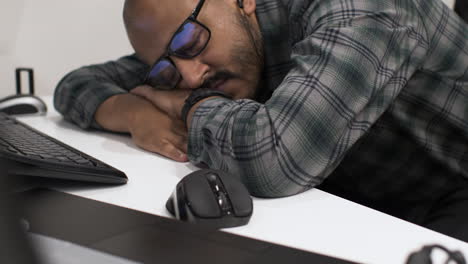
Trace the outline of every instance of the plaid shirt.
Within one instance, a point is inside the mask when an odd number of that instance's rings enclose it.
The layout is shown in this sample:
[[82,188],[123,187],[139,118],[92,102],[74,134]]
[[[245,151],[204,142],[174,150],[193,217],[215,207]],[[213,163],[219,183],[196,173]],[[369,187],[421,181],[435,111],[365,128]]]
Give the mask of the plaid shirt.
[[[265,60],[264,83],[256,100],[231,100],[220,98],[204,101],[195,112],[189,133],[189,159],[195,163],[201,163],[239,175],[253,195],[271,197],[292,195],[322,184],[338,193],[354,193],[356,198],[368,200],[397,199],[412,201],[432,198],[434,193],[448,185],[455,177],[468,176],[468,27],[439,0],[257,0],[256,12],[265,44]],[[131,55],[106,64],[84,67],[69,74],[58,85],[55,96],[55,107],[68,119],[83,127],[98,127],[92,116],[99,104],[112,95],[125,92],[142,82],[148,67]]]

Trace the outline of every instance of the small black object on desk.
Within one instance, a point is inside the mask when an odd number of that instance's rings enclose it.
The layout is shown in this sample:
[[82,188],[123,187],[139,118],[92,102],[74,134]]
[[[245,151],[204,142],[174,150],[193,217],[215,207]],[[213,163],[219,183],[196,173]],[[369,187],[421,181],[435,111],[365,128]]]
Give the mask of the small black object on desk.
[[[0,99],[0,112],[6,113],[10,115],[29,114],[36,114],[41,115],[47,113],[47,108],[45,103],[38,97],[34,95],[34,74],[33,69],[27,68],[17,68],[15,73],[16,79],[16,94],[2,99]],[[29,94],[22,94],[21,75],[22,71],[28,73],[29,81]]]
[[466,264],[466,261],[464,256],[460,251],[456,250],[451,250],[441,245],[436,244],[432,245],[426,245],[421,249],[410,254],[407,260],[406,264],[433,264],[432,257],[432,252],[434,249],[438,249],[446,253],[447,258],[445,263]]
[[219,170],[207,169],[203,169],[194,172],[184,177],[177,185],[175,190],[166,203],[166,207],[168,211],[180,220],[198,224],[210,228],[224,228],[244,225],[248,223],[253,211],[253,204],[249,193],[245,186],[234,176]]

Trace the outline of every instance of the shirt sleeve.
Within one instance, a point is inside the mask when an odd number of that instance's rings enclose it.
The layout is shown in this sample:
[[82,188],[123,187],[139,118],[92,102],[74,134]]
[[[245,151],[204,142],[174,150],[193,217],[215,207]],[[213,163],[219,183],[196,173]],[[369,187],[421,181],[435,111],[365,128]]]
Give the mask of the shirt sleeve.
[[335,9],[319,16],[320,20],[306,24],[304,37],[293,46],[292,57],[295,65],[265,105],[246,99],[233,101],[221,98],[204,101],[196,110],[193,116],[189,133],[189,159],[196,163],[205,163],[210,167],[229,171],[239,176],[253,195],[264,197],[278,197],[292,195],[319,185],[337,166],[356,141],[360,139],[389,107],[421,63],[427,47],[425,31],[415,16],[399,9],[388,8],[379,12],[356,10]]
[[126,93],[131,89],[143,83],[148,66],[140,60],[133,54],[106,63],[86,66],[73,71],[66,75],[58,84],[55,90],[54,99],[54,107],[68,120],[75,123],[82,128],[91,128],[102,129],[95,121],[94,115],[99,105],[111,96],[119,94]]

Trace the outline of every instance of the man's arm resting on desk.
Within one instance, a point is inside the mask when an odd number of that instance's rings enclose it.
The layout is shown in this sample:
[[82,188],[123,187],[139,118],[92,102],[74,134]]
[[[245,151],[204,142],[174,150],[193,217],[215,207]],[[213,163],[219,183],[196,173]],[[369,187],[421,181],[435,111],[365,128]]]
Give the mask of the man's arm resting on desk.
[[178,120],[172,120],[171,118],[148,101],[132,94],[120,94],[111,97],[101,104],[95,114],[95,119],[98,124],[105,129],[117,132],[127,132],[131,134],[136,145],[151,152],[155,152],[172,159],[176,161],[184,162],[188,161],[186,153],[187,149],[187,134],[184,124]]
[[54,106],[66,119],[85,129],[91,128],[102,129],[118,132],[128,132],[132,134],[133,139],[137,145],[147,150],[161,154],[177,161],[188,161],[185,154],[186,146],[186,134],[184,126],[179,122],[170,120],[167,115],[143,99],[129,94],[128,91],[138,86],[143,82],[148,67],[134,55],[129,55],[114,61],[82,67],[71,72],[64,77],[57,86],[54,97]]
[[135,55],[131,55],[120,58],[117,60],[99,64],[90,65],[74,70],[63,77],[56,87],[54,97],[54,106],[66,119],[85,129],[92,128],[101,129],[94,119],[97,108],[106,100],[112,96],[119,94],[126,94],[130,90],[143,83],[148,67],[147,65],[140,60]]

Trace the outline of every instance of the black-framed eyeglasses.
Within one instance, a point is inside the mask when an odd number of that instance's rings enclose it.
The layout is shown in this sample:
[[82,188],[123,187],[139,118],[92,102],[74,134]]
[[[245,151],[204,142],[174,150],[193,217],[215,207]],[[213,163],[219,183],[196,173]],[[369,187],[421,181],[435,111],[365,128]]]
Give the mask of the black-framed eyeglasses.
[[186,59],[190,59],[197,56],[206,48],[211,36],[210,30],[204,25],[197,20],[197,17],[205,1],[206,0],[200,0],[199,2],[191,14],[179,27],[172,37],[167,48],[165,53],[153,64],[145,80],[145,84],[163,89],[174,89],[181,80],[181,76],[170,56],[174,56]]

